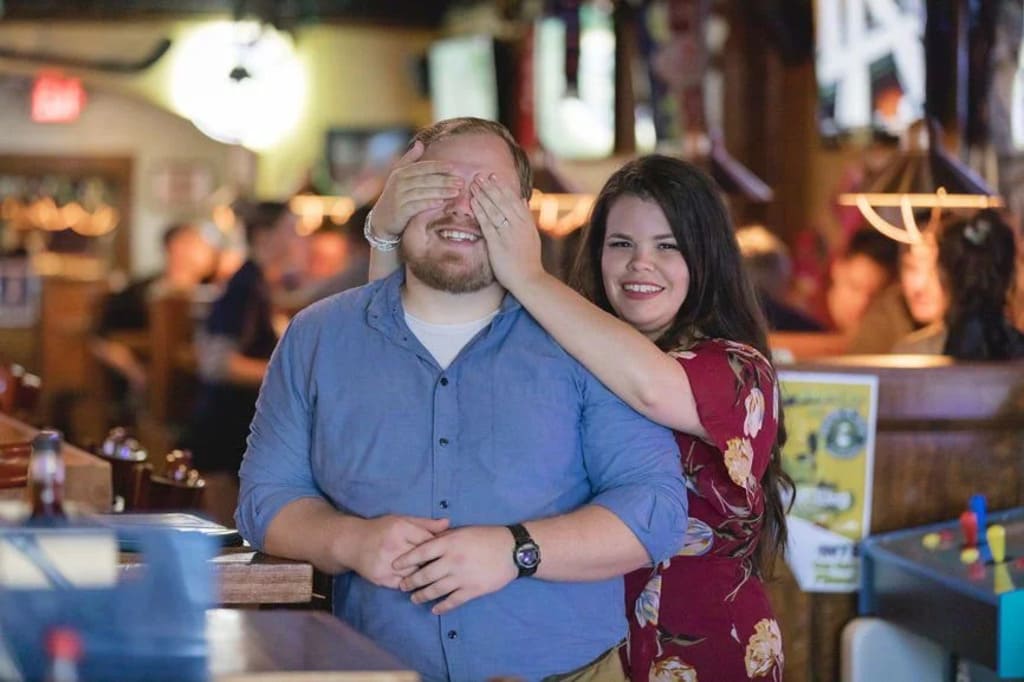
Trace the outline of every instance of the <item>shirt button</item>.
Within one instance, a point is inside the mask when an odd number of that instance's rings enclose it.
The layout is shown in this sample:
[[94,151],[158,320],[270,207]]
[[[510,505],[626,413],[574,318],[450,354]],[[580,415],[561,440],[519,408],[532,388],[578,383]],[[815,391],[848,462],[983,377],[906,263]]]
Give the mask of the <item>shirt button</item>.
[[441,500],[439,504],[442,509],[448,509],[450,503],[446,500]]
[[453,630],[449,630],[447,633],[447,637],[452,640],[453,640],[457,639],[458,635],[457,631]]
[[447,378],[446,377],[442,377],[440,380],[440,384],[443,386],[447,386],[448,384],[449,383]]
[[447,446],[449,442],[450,441],[446,438],[440,438],[438,443],[442,446]]

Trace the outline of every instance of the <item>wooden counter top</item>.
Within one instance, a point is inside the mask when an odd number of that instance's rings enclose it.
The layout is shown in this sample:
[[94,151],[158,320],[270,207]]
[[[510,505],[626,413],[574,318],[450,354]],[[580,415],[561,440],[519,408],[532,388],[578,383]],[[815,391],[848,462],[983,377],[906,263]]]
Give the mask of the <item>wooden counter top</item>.
[[[214,560],[219,584],[218,602],[225,605],[284,604],[308,603],[312,600],[313,568],[309,563],[270,556],[255,551],[250,548],[223,548]],[[121,554],[120,563],[123,574],[143,569],[143,564],[138,561],[139,554]]]
[[317,611],[272,610],[266,611],[215,609],[207,612],[207,639],[210,645],[209,666],[212,677],[219,682],[232,682],[240,680],[258,680],[262,682],[295,682],[301,680],[314,680],[326,682],[417,682],[419,677],[368,639],[331,615]]
[[217,567],[220,584],[220,601],[224,604],[266,604],[307,603],[312,600],[313,588],[313,567],[309,563],[265,555],[248,548],[228,548],[212,561]]
[[[83,505],[93,510],[105,511],[110,508],[112,497],[112,485],[110,464],[73,445],[65,444],[62,452],[66,467],[65,490],[65,500]],[[7,415],[0,414],[0,443],[29,441],[37,433],[37,429]],[[22,500],[26,496],[23,488],[0,489],[0,500]]]

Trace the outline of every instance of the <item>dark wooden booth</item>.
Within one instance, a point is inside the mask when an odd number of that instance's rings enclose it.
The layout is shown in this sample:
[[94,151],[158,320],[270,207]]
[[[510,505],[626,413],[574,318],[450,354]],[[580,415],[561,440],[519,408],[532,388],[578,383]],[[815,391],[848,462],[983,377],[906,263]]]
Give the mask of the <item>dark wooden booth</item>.
[[[956,518],[966,507],[970,494],[985,493],[992,511],[1024,505],[1024,363],[956,363],[945,357],[892,355],[821,358],[784,367],[799,371],[838,372],[877,375],[879,380],[878,417],[874,464],[871,533],[879,533]],[[769,590],[783,630],[787,682],[829,682],[840,679],[840,638],[843,627],[856,616],[856,594],[813,594],[801,592],[787,568],[781,565]]]

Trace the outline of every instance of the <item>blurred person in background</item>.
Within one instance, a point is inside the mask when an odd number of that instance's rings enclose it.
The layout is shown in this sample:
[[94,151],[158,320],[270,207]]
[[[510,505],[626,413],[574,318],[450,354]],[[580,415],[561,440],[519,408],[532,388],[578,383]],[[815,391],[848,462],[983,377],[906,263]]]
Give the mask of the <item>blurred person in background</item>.
[[362,225],[371,206],[364,206],[356,210],[345,224],[340,226],[322,226],[306,237],[306,257],[301,286],[291,291],[282,293],[275,301],[278,306],[287,311],[295,312],[314,302],[345,290],[366,284],[368,280],[369,258],[369,246],[362,234]]
[[248,258],[229,280],[222,294],[214,303],[196,340],[200,388],[195,408],[179,445],[192,452],[194,464],[203,474],[208,484],[204,497],[208,512],[216,520],[230,525],[237,497],[237,475],[261,382],[279,337],[274,321],[273,300],[276,292],[287,287],[304,265],[301,239],[296,230],[298,219],[283,202],[262,202],[240,210],[248,248]]
[[940,278],[948,305],[941,320],[911,334],[895,345],[894,352],[909,353],[944,354],[959,360],[1006,360],[1024,356],[1024,334],[1014,327],[1008,315],[1010,302],[1016,286],[1017,246],[1013,230],[995,210],[982,210],[970,218],[955,218],[944,226],[938,237],[938,265]]
[[823,325],[804,312],[787,302],[792,279],[792,265],[788,248],[778,237],[762,225],[749,225],[736,229],[736,236],[743,258],[743,262],[753,283],[770,330],[775,331],[810,332],[823,331]]
[[311,243],[308,270],[310,278],[317,286],[316,299],[368,283],[369,245],[362,234],[363,224],[373,204],[367,204],[356,209],[344,225],[327,231],[321,230],[314,233],[311,237],[320,239],[322,243]]
[[834,329],[851,338],[859,328],[863,317],[872,301],[885,289],[894,283],[898,276],[898,262],[899,258],[898,243],[872,228],[868,227],[855,231],[849,240],[843,253],[837,256],[830,267],[830,282],[826,296],[828,312]]
[[[219,252],[197,224],[180,223],[169,226],[162,235],[165,264],[162,272],[133,282],[121,291],[108,295],[101,305],[97,327],[90,341],[90,349],[108,372],[113,411],[108,425],[133,425],[147,384],[146,365],[138,350],[149,327],[149,304],[154,299],[171,295],[182,295],[190,298],[200,285],[213,279]],[[129,343],[129,337],[136,337],[136,343]]]
[[349,247],[344,235],[337,229],[333,229],[329,227],[321,227],[308,236],[307,255],[307,260],[305,272],[305,281],[318,283],[330,278],[343,269],[347,261]]
[[860,326],[850,343],[849,352],[859,354],[892,353],[895,344],[908,334],[941,320],[946,308],[946,295],[941,284],[937,262],[938,252],[935,230],[929,223],[921,223],[921,242],[911,245],[900,244],[899,282],[882,291],[869,306],[862,319]]

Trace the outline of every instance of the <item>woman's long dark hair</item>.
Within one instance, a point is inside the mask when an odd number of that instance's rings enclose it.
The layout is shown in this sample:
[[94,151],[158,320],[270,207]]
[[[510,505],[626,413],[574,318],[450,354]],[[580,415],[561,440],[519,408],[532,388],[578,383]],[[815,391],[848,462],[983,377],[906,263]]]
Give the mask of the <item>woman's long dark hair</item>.
[[[615,314],[603,285],[601,265],[608,215],[615,202],[623,196],[633,196],[656,203],[664,214],[689,269],[690,279],[688,292],[671,326],[655,343],[666,351],[701,338],[722,338],[750,345],[770,359],[765,321],[744,267],[729,214],[717,186],[705,173],[685,161],[660,155],[650,155],[627,163],[609,179],[596,200],[589,223],[584,229],[581,245],[569,282],[587,298],[609,313]],[[786,437],[780,404],[778,433],[769,465],[761,481],[765,498],[765,518],[761,536],[753,555],[754,570],[761,576],[770,577],[777,559],[785,554],[787,532],[783,496],[792,500],[793,480],[782,470],[780,452]]]
[[1017,251],[1013,230],[995,210],[982,210],[969,219],[957,218],[944,225],[938,236],[938,263],[949,303],[944,319],[948,333],[943,353],[962,360],[1006,360],[1024,355],[1024,338],[1008,321],[1005,314],[1008,298],[1015,284]]

